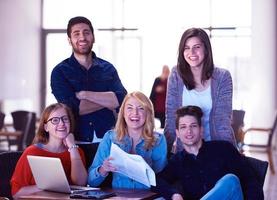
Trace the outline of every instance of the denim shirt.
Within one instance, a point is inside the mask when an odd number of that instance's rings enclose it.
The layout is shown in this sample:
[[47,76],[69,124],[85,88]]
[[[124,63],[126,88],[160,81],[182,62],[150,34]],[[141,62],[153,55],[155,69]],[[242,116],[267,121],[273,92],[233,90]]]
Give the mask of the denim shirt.
[[[123,150],[128,153],[132,150],[132,141],[130,137],[126,134],[122,141],[117,141],[116,136],[116,131],[111,130],[104,135],[103,139],[99,145],[98,149],[95,156],[92,164],[89,169],[88,184],[93,187],[97,187],[104,181],[105,177],[100,174],[98,170],[102,165],[104,160],[109,157],[111,144],[113,143],[119,146]],[[154,135],[156,139],[156,142],[153,148],[147,150],[144,148],[145,142],[143,138],[136,146],[136,153],[144,158],[144,159],[154,171],[156,173],[160,172],[165,166],[167,162],[167,148],[166,141],[164,135],[155,132]],[[126,176],[116,172],[113,173],[112,187],[115,188],[143,189],[149,189],[148,187]]]
[[80,100],[76,98],[76,92],[83,91],[105,92],[114,91],[120,106],[127,92],[122,84],[117,72],[113,65],[106,61],[96,56],[94,52],[92,52],[93,64],[88,70],[83,66],[79,64],[73,54],[67,59],[63,61],[54,68],[51,75],[51,84],[52,92],[57,100],[59,102],[68,105],[73,111],[76,118],[77,132],[75,136],[77,140],[91,142],[93,139],[94,130],[98,138],[103,138],[104,133],[114,127],[115,123],[115,117],[113,111],[106,108],[84,115],[79,116],[79,108]]

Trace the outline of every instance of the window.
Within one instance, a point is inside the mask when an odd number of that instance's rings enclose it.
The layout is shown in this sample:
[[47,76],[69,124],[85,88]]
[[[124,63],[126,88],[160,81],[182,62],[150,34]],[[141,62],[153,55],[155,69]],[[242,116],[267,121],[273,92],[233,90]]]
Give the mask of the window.
[[114,64],[124,85],[128,91],[139,90],[149,95],[155,77],[161,73],[162,65],[165,64],[172,66],[176,65],[178,45],[181,35],[185,29],[192,27],[199,27],[206,28],[211,37],[215,64],[220,67],[228,69],[232,75],[234,86],[234,108],[247,110],[247,106],[251,107],[245,100],[249,90],[248,86],[242,77],[246,75],[250,66],[251,50],[251,0],[235,0],[231,1],[213,0],[208,1],[196,0],[192,1],[188,0],[152,0],[150,1],[144,0],[62,0],[58,1],[52,0],[44,0],[43,13],[43,28],[45,32],[46,44],[46,105],[55,101],[50,88],[50,74],[54,66],[71,55],[71,48],[68,44],[65,31],[68,20],[72,17],[79,15],[85,16],[91,20],[96,32],[95,31],[96,42],[93,49],[98,56],[107,60]]

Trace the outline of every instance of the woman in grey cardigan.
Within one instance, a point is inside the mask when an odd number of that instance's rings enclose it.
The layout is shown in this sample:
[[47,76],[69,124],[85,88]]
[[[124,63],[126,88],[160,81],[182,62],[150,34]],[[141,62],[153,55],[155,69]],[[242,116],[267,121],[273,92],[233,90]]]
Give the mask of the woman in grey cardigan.
[[175,113],[178,108],[189,105],[195,105],[200,107],[204,111],[203,122],[204,130],[205,130],[203,139],[207,141],[212,140],[224,140],[229,141],[236,146],[236,143],[233,130],[231,126],[232,106],[232,79],[229,71],[219,68],[214,67],[212,51],[209,37],[203,29],[197,28],[192,28],[185,31],[182,36],[179,46],[179,50],[177,66],[173,67],[168,80],[168,84],[166,106],[166,112],[165,133],[168,145],[168,150],[172,150],[172,145],[176,138],[175,129]]

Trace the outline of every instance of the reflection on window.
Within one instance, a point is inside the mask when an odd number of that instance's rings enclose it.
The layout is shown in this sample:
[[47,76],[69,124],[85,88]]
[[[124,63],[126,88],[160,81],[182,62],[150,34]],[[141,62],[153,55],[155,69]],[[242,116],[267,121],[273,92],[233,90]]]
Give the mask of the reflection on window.
[[56,102],[56,100],[52,94],[51,92],[50,83],[50,76],[53,68],[60,62],[71,55],[71,47],[68,42],[67,40],[67,36],[64,32],[64,34],[48,34],[46,41],[46,69],[47,67],[46,74],[46,83],[47,87],[46,98],[46,105],[48,105]]
[[[123,83],[129,92],[135,90],[140,90],[149,96],[154,77],[160,74],[162,65],[167,64],[170,66],[176,65],[178,45],[180,38],[185,29],[192,27],[199,27],[206,28],[211,37],[215,64],[220,67],[228,69],[232,74],[234,86],[234,102],[233,107],[237,109],[241,108],[247,110],[247,106],[251,107],[251,105],[246,105],[245,98],[248,94],[249,89],[247,84],[243,77],[247,76],[250,66],[251,50],[251,0],[245,0],[244,1],[238,0],[228,1],[216,0],[205,1],[201,0],[162,0],[72,0],[44,0],[44,16],[43,20],[44,28],[50,32],[47,38],[46,49],[47,47],[47,93],[46,98],[48,103],[55,101],[50,89],[50,73],[55,65],[71,55],[71,49],[67,42],[66,34],[52,34],[50,29],[65,29],[68,21],[71,17],[79,15],[85,16],[91,20],[95,29],[96,42],[93,48],[97,55],[111,62],[117,69]],[[123,28],[134,28],[138,29],[134,31],[116,31],[111,28]]]

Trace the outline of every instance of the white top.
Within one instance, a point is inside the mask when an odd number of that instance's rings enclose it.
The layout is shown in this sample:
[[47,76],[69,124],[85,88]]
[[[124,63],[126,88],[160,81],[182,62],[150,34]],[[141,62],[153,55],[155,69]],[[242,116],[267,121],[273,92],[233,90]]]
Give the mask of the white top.
[[204,134],[203,136],[205,141],[209,141],[211,140],[210,129],[209,120],[210,112],[212,108],[211,88],[210,84],[208,87],[208,88],[200,92],[195,90],[196,89],[190,90],[188,90],[185,85],[183,88],[182,102],[182,106],[186,106],[191,105],[197,106],[201,108],[203,112],[202,123],[202,125],[204,129]]

